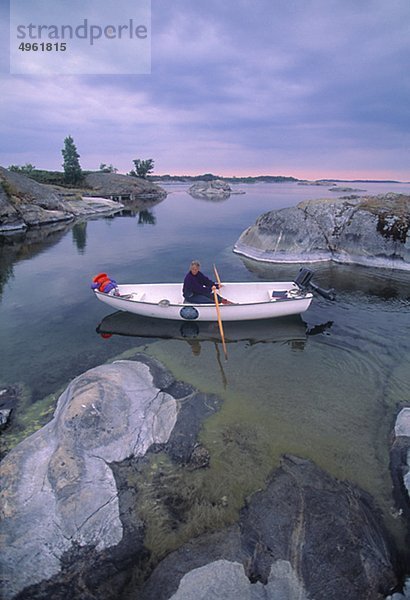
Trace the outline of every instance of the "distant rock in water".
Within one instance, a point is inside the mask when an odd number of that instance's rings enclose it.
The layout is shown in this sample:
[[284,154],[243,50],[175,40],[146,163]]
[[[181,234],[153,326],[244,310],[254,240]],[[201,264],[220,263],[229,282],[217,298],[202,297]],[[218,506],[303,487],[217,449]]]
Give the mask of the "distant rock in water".
[[213,180],[211,181],[201,181],[194,184],[190,187],[188,191],[191,196],[195,198],[201,199],[212,200],[220,200],[228,198],[231,194],[232,190],[229,184],[222,180]]
[[298,185],[309,186],[323,186],[328,187],[329,185],[331,186],[335,186],[336,184],[332,182],[326,180],[314,181],[303,180],[298,182]]
[[410,246],[408,234],[410,223],[410,195],[389,193],[384,195],[345,199],[323,199],[304,201],[293,207],[269,212],[260,216],[255,223],[243,232],[234,247],[234,252],[259,261],[285,263],[328,261],[410,270]]
[[357,188],[336,186],[334,187],[329,188],[329,191],[339,193],[351,193],[364,192],[367,190]]

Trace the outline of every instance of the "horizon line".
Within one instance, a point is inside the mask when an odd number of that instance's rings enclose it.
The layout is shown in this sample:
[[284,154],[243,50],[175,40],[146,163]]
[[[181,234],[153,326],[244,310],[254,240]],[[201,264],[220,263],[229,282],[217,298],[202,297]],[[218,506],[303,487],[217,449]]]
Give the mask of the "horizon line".
[[156,173],[147,175],[151,178],[160,177],[177,177],[181,178],[186,177],[192,177],[211,176],[222,179],[237,179],[248,178],[255,179],[261,177],[271,177],[289,179],[293,179],[299,182],[307,181],[308,182],[380,182],[393,183],[410,184],[410,181],[404,181],[396,179],[391,179],[385,178],[381,179],[369,178],[358,178],[352,179],[336,177],[311,178],[313,179],[302,178],[292,175],[274,175],[270,174],[246,175],[220,175],[210,172],[203,172],[205,173],[187,174],[176,174],[166,173],[160,174]]
[[[182,174],[176,173],[153,173],[148,175],[149,178],[162,177],[191,178],[193,177],[210,176],[221,179],[237,179],[246,178],[255,179],[261,177],[271,177],[289,179],[293,179],[299,182],[344,182],[359,183],[374,182],[387,183],[410,184],[410,181],[398,179],[393,179],[390,177],[379,178],[375,177],[357,176],[350,176],[343,177],[339,176],[331,177],[315,177],[309,178],[292,175],[263,173],[255,174],[230,175],[224,174],[216,174],[209,171],[197,173],[186,173]],[[46,171],[59,173],[63,173],[63,170],[57,170],[38,167],[34,167],[34,171]],[[81,168],[83,172],[94,172],[92,173],[104,172],[97,169]],[[117,170],[117,174],[124,175],[128,175],[128,173]],[[4,169],[9,170],[9,167],[3,167]]]

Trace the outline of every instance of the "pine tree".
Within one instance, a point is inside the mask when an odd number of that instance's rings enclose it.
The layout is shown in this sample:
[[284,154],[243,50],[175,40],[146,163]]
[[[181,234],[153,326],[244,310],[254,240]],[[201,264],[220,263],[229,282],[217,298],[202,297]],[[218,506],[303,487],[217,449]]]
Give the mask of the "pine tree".
[[75,184],[82,180],[83,175],[80,164],[78,160],[80,156],[78,153],[72,137],[69,136],[64,139],[64,148],[62,149],[62,153],[64,160],[63,164],[64,172],[65,182],[71,184]]

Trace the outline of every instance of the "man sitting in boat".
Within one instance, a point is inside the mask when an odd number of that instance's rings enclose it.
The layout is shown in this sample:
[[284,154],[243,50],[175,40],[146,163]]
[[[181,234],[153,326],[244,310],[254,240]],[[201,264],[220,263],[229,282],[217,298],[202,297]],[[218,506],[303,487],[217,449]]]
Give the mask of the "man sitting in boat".
[[[215,303],[213,288],[219,289],[221,287],[217,282],[213,282],[200,271],[200,264],[198,260],[193,260],[190,265],[190,269],[184,279],[183,290],[183,295],[186,302],[194,304],[204,304]],[[232,304],[230,301],[218,295],[218,301],[222,304]]]

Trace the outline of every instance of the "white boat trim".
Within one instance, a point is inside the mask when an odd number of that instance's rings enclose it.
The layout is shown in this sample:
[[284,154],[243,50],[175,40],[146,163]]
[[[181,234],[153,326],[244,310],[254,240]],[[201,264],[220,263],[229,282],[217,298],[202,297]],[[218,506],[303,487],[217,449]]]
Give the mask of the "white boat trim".
[[[308,309],[313,297],[312,293],[300,290],[295,282],[225,282],[220,293],[235,304],[220,305],[222,321],[234,321],[264,319],[302,313]],[[182,283],[177,284],[124,284],[118,286],[119,295],[114,295],[113,290],[109,294],[94,290],[96,297],[101,301],[118,310],[126,311],[143,316],[184,321],[217,321],[215,304],[194,304],[183,301],[182,292]],[[246,300],[250,293],[259,299],[252,302]],[[285,294],[279,297],[272,297],[274,292]],[[156,300],[147,299],[147,295],[152,297]]]

